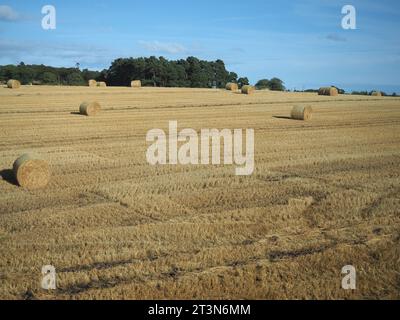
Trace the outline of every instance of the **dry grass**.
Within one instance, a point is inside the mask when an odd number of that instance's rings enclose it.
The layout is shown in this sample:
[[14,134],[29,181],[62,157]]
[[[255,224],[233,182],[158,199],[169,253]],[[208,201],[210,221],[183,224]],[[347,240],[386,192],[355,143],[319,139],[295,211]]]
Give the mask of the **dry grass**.
[[[132,299],[171,298],[241,299],[316,298],[321,299],[400,298],[400,116],[399,99],[349,96],[327,97],[303,93],[255,92],[252,96],[234,95],[226,90],[158,89],[102,88],[22,87],[17,91],[0,88],[0,171],[3,178],[0,182],[0,298],[21,299],[30,296],[41,299],[127,298]],[[177,120],[180,128],[255,128],[255,173],[248,177],[235,177],[233,166],[148,166],[145,157],[147,131],[154,128],[167,129],[169,120]],[[14,159],[26,151],[36,151],[48,159],[54,173],[47,189],[27,192],[15,185],[11,170]],[[41,266],[53,264],[58,272],[58,291],[47,293],[39,288]],[[103,112],[92,119],[72,114],[82,98],[102,102]],[[358,269],[358,289],[350,293],[341,289],[341,268],[350,263]],[[310,105],[315,112],[312,122],[298,122],[285,118],[296,104]]]

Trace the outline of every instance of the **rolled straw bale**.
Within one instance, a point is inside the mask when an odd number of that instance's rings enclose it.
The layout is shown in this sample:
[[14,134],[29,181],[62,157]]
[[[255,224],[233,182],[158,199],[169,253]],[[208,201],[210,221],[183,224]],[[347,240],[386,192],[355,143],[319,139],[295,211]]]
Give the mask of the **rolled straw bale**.
[[24,154],[15,161],[13,165],[13,171],[17,181],[20,186],[28,190],[34,190],[43,188],[47,186],[50,180],[51,175],[50,168],[47,162],[38,156],[34,154]]
[[235,91],[236,91],[240,88],[238,88],[238,84],[230,82],[231,83],[227,83],[226,86],[226,90]]
[[100,87],[107,87],[107,86],[106,82],[97,82],[97,86]]
[[311,107],[307,106],[308,107],[300,106],[294,106],[291,112],[291,118],[297,120],[302,120],[307,121],[312,119],[312,113],[313,111]]
[[90,87],[96,87],[97,85],[97,81],[92,79],[88,81],[89,88]]
[[141,81],[139,80],[135,80],[131,81],[131,87],[136,88],[138,88],[142,86]]
[[371,93],[371,96],[376,96],[381,97],[382,95],[383,94],[379,91],[375,91]]
[[14,80],[12,79],[7,82],[7,87],[11,89],[16,89],[20,88],[21,85],[19,81],[18,80]]
[[312,205],[314,201],[313,197],[307,197],[305,198],[290,198],[288,201],[288,205],[291,207],[308,207]]
[[319,95],[336,96],[338,95],[338,89],[334,87],[323,87],[319,89],[318,93]]
[[255,88],[254,87],[249,85],[244,85],[246,86],[243,86],[241,90],[242,94],[253,94],[255,90]]
[[101,106],[98,102],[92,101],[94,102],[83,102],[80,106],[80,114],[88,116],[94,116],[101,110]]

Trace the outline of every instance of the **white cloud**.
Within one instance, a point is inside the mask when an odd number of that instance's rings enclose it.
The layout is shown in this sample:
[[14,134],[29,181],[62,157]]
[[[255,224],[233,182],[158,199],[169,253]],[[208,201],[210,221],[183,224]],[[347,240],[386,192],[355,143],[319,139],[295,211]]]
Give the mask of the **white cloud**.
[[171,43],[155,41],[139,41],[139,44],[144,48],[149,51],[161,53],[174,54],[185,53],[188,51],[186,47],[181,44],[177,43]]
[[0,21],[15,21],[19,19],[20,17],[20,15],[9,6],[5,5],[0,5]]

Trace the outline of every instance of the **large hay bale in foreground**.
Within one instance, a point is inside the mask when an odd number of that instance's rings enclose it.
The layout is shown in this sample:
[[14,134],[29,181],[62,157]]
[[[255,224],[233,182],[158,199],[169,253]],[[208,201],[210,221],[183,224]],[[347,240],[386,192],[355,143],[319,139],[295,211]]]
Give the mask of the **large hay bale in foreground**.
[[307,106],[308,107],[300,106],[294,106],[291,112],[291,118],[297,120],[301,120],[308,121],[312,119],[312,113],[313,111],[311,107]]
[[88,81],[89,88],[90,87],[96,87],[97,85],[97,81],[92,79]]
[[241,90],[242,94],[253,94],[255,90],[255,88],[254,87],[249,85],[244,85],[246,86],[243,86]]
[[131,82],[131,87],[136,88],[140,88],[142,85],[140,80],[134,80],[132,81]]
[[88,116],[95,116],[101,109],[101,105],[97,102],[89,102],[85,101],[80,105],[80,109],[79,110],[80,114]]
[[107,86],[106,82],[97,82],[97,86],[100,87],[107,87]]
[[375,91],[371,93],[371,96],[377,96],[379,97],[383,96],[382,92],[378,91]]
[[7,87],[11,89],[16,89],[20,88],[21,84],[18,80],[14,80],[12,79],[7,82]]
[[239,87],[238,89],[238,84],[230,82],[231,83],[227,83],[226,86],[226,90],[234,91],[238,91]]
[[334,87],[323,87],[319,89],[318,94],[321,95],[332,96],[336,96],[340,93],[338,93],[338,89]]
[[43,188],[47,186],[50,180],[51,175],[50,168],[47,162],[38,156],[34,154],[24,154],[15,161],[13,165],[13,171],[17,181],[20,186],[28,190],[35,190]]

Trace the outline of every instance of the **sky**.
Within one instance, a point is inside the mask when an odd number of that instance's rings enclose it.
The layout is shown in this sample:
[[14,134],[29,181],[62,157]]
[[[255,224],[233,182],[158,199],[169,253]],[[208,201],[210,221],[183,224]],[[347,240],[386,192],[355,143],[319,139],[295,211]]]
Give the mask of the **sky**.
[[[277,77],[283,80],[288,89],[304,89],[332,85],[349,90],[380,90],[390,93],[400,91],[400,0],[282,0],[278,1],[262,0],[243,1],[239,0],[224,1],[218,0],[163,0],[139,1],[135,0],[93,1],[86,0],[6,1],[0,0],[0,65],[20,63],[72,67],[79,61],[81,67],[96,70],[108,68],[113,60],[120,57],[163,56],[169,59],[178,59],[194,56],[207,60],[223,59],[228,70],[236,72],[240,76],[247,76],[253,84],[261,79]],[[353,5],[356,10],[356,30],[346,30],[342,28],[342,9],[343,5]],[[56,10],[56,30],[46,30],[42,29],[42,8],[46,5],[53,5]]]

